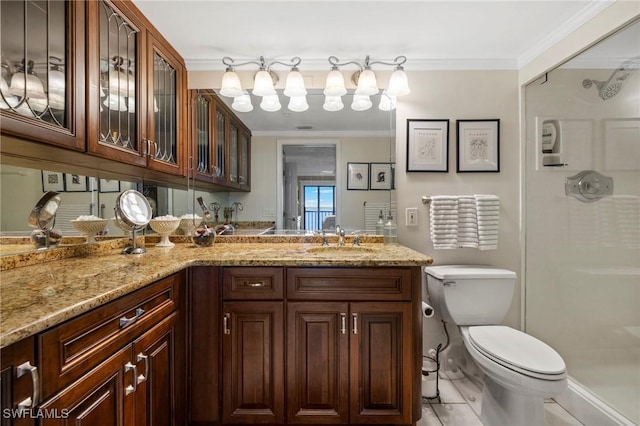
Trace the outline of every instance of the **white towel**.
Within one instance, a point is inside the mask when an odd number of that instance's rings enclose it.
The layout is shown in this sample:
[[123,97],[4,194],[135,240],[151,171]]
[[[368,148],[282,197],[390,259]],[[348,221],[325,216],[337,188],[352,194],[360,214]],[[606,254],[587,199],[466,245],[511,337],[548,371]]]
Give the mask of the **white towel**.
[[477,212],[478,238],[478,248],[481,250],[490,250],[497,249],[498,238],[499,234],[499,223],[500,201],[498,196],[490,194],[474,194]]
[[431,218],[430,229],[430,236],[434,249],[453,249],[457,247],[458,208],[457,196],[431,196],[430,213]]

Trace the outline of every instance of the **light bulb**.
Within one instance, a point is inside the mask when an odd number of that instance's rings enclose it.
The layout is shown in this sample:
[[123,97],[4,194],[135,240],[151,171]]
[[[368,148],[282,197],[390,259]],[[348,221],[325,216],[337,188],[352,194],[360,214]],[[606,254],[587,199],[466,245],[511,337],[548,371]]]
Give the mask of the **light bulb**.
[[260,106],[264,111],[273,112],[277,111],[281,109],[281,105],[277,94],[269,95],[263,96]]

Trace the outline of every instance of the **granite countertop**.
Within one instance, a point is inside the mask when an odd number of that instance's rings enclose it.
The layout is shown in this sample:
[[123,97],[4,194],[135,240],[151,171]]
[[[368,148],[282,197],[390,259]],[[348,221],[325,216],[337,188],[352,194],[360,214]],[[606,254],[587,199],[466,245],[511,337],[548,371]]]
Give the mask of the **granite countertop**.
[[90,250],[77,257],[73,257],[3,270],[0,281],[0,348],[32,335],[190,266],[199,265],[224,266],[327,266],[342,267],[421,266],[433,263],[430,257],[400,245],[387,246],[377,243],[362,244],[361,249],[348,246],[342,251],[333,247],[323,248],[316,241],[298,240],[294,242],[284,242],[280,239],[266,240],[271,242],[226,242],[222,239],[210,247],[198,247],[185,241],[172,248],[159,248],[147,243],[147,253],[140,255],[121,255],[119,250],[107,244],[104,250]]

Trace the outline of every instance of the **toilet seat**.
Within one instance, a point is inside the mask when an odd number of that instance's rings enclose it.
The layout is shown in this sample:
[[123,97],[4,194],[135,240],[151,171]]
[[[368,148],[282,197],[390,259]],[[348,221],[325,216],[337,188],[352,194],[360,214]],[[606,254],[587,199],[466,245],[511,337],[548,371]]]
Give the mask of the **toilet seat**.
[[497,326],[469,326],[467,332],[469,342],[484,356],[503,366],[526,376],[544,380],[561,380],[566,378],[566,366],[559,354],[549,346],[534,337],[509,327]]

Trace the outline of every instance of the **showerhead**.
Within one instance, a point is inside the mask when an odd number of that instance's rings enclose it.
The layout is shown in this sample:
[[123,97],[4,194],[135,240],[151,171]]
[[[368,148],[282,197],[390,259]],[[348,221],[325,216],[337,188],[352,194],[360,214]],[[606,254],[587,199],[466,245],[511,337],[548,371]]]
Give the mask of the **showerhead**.
[[590,88],[594,83],[598,89],[598,93],[601,99],[606,100],[611,98],[618,94],[622,87],[629,77],[632,71],[640,70],[640,56],[636,56],[622,63],[614,72],[607,81],[602,81],[586,79],[582,82],[583,88]]

